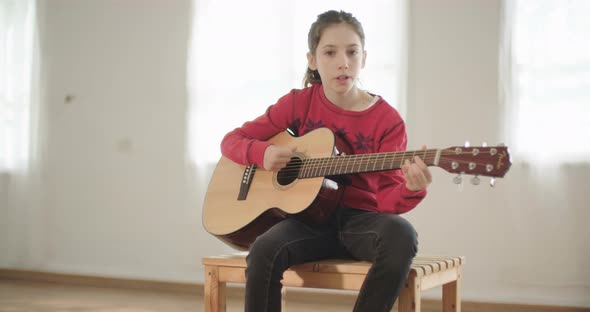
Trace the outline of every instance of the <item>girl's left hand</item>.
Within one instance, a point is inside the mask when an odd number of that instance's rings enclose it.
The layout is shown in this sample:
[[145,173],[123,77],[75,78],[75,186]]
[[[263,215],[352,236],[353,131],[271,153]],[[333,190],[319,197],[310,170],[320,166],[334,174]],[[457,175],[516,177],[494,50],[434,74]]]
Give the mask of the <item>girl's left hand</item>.
[[[432,181],[432,176],[427,165],[423,161],[419,156],[415,156],[413,162],[407,159],[402,167],[402,171],[406,180],[406,188],[411,191],[420,191],[425,189],[429,186]],[[422,150],[426,150],[426,146],[422,146]]]

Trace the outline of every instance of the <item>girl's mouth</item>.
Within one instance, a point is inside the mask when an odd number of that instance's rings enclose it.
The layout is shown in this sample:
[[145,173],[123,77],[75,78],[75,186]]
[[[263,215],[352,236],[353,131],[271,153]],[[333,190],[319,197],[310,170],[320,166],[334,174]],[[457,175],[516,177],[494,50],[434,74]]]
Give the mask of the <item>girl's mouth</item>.
[[348,81],[351,77],[346,75],[341,75],[337,77],[336,76],[337,81],[343,83]]

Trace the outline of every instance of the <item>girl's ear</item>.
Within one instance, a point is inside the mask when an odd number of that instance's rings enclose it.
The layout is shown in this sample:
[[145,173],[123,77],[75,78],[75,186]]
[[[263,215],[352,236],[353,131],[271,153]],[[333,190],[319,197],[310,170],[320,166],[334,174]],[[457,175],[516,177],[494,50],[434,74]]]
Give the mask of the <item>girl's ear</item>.
[[367,52],[364,50],[363,49],[362,65],[361,69],[362,68],[364,68],[366,63]]
[[317,70],[316,61],[314,56],[311,52],[307,52],[308,65],[309,69],[313,70]]

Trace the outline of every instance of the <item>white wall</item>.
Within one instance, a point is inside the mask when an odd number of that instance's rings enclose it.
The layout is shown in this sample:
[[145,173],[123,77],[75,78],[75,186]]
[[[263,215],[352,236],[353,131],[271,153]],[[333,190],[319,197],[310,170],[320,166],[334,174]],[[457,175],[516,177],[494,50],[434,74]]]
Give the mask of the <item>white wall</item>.
[[[157,0],[97,1],[53,0],[43,2],[43,52],[46,114],[45,153],[42,163],[42,189],[38,195],[43,200],[33,213],[18,213],[18,207],[5,207],[0,211],[3,227],[0,242],[0,267],[175,281],[203,281],[200,257],[231,250],[202,230],[199,203],[203,190],[197,190],[195,171],[186,160],[186,61],[190,24],[190,0],[161,1]],[[584,260],[590,256],[587,240],[590,230],[583,224],[590,216],[582,197],[590,168],[568,167],[563,172],[567,192],[549,192],[533,183],[534,173],[518,162],[496,188],[465,186],[461,193],[450,182],[450,175],[437,168],[432,168],[436,179],[425,202],[407,215],[420,232],[420,253],[462,254],[468,258],[464,271],[464,299],[469,300],[558,304],[590,307],[590,267]],[[502,113],[497,94],[498,32],[500,20],[500,0],[412,0],[410,4],[410,43],[408,113],[411,149],[425,143],[433,148],[461,144],[466,138],[474,144],[503,142]]]
[[[590,236],[590,229],[584,224],[590,217],[585,194],[588,190],[586,178],[590,176],[590,164],[563,166],[552,172],[537,172],[514,158],[514,164],[505,179],[500,179],[493,190],[484,183],[477,187],[471,186],[466,178],[462,192],[451,182],[452,176],[438,168],[433,169],[436,181],[424,203],[407,215],[419,229],[421,253],[463,254],[468,258],[464,270],[464,297],[476,300],[485,300],[590,306],[590,266],[588,261],[590,250],[587,240]],[[509,138],[504,133],[503,107],[499,105],[498,84],[498,50],[502,1],[474,0],[456,0],[448,1],[420,0],[411,2],[408,109],[409,139],[414,148],[427,144],[442,147],[462,145],[466,139],[473,145],[509,142]]]

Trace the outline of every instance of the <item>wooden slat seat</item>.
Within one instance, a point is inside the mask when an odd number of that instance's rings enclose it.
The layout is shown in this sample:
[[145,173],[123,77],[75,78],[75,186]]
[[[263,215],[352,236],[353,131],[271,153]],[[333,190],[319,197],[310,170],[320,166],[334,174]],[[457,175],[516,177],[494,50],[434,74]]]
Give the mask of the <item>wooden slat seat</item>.
[[[454,256],[424,256],[420,255],[414,258],[405,286],[398,299],[399,312],[420,311],[421,301],[421,291],[442,285],[443,299],[443,311],[448,312],[452,311],[457,312],[461,310],[460,304],[461,266],[464,262],[464,257]],[[282,282],[283,286],[348,290],[359,290],[370,267],[370,263],[360,261],[331,259],[297,265],[292,267],[284,273]],[[207,257],[202,259],[205,269],[205,312],[225,312],[225,291],[226,283],[245,283],[246,253]]]

